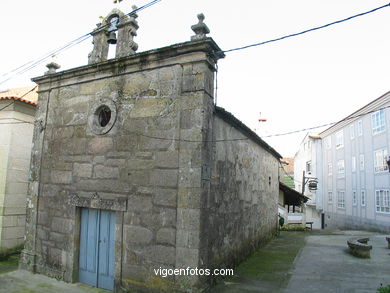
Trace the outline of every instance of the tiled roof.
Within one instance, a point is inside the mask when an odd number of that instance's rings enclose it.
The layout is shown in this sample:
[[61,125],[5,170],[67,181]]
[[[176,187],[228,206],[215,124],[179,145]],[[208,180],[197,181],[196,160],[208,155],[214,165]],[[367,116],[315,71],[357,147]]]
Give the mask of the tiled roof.
[[36,105],[38,100],[37,88],[34,84],[33,86],[29,86],[25,87],[10,89],[11,90],[0,91],[0,100],[19,100],[29,104]]

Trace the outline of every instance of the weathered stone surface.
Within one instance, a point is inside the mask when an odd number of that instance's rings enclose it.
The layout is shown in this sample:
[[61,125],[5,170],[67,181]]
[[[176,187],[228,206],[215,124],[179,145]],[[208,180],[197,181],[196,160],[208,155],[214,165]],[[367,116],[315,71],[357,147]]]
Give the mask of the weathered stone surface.
[[70,231],[70,220],[65,218],[56,217],[52,217],[51,222],[51,230],[55,232],[62,233],[69,233]]
[[199,266],[199,251],[198,249],[194,249],[177,247],[176,250],[177,250],[176,255],[176,262],[177,266],[183,268],[190,267],[195,268]]
[[127,182],[132,185],[144,186],[148,186],[150,182],[150,171],[148,170],[134,170],[130,168],[124,168],[120,170],[121,174],[121,178],[122,178]]
[[188,209],[178,208],[177,211],[177,217],[178,229],[189,230],[196,230],[196,231],[200,229],[200,210],[198,209]]
[[126,228],[126,233],[127,243],[133,243],[141,245],[148,245],[146,244],[152,243],[151,242],[153,238],[153,232],[149,230],[146,228],[138,226],[129,226],[127,227]]
[[179,247],[195,249],[199,249],[200,239],[199,231],[197,230],[190,231],[186,230],[178,229],[177,232],[177,237],[176,239],[178,248]]
[[88,145],[87,150],[89,154],[93,154],[95,155],[99,154],[103,154],[113,149],[113,141],[111,137],[94,137],[96,138],[92,138],[88,143]]
[[73,175],[77,177],[90,178],[92,177],[92,172],[93,166],[92,164],[84,163],[74,163],[74,168]]
[[156,238],[156,242],[159,244],[175,245],[176,239],[176,229],[170,228],[161,228],[161,229],[157,231]]
[[182,208],[186,208],[199,209],[202,207],[201,196],[202,189],[200,188],[188,188],[182,187],[184,188],[179,188],[178,193],[178,207]]
[[131,159],[133,160],[129,160],[127,164],[128,168],[128,169],[135,170],[150,169],[154,166],[154,162],[151,160]]
[[123,136],[118,136],[116,139],[116,150],[119,151],[133,151],[137,149],[138,143],[138,137],[135,135],[121,135]]
[[134,211],[140,213],[150,212],[151,211],[153,207],[152,200],[151,196],[147,196],[132,195],[129,199],[129,204],[128,208],[130,211]]
[[156,152],[155,166],[159,168],[178,168],[179,164],[178,159],[179,158],[178,151],[166,151],[164,152]]
[[176,210],[174,209],[168,208],[156,207],[153,209],[153,213],[142,213],[140,216],[141,223],[145,226],[150,227],[154,227],[158,228],[163,227],[170,227],[175,228],[176,226]]
[[156,169],[151,172],[150,178],[150,182],[153,186],[166,187],[176,187],[178,183],[178,172],[177,170],[163,169]]
[[63,184],[70,184],[72,181],[72,172],[70,171],[64,171],[55,170],[51,171],[51,181],[52,183]]
[[180,186],[188,188],[192,188],[201,187],[201,168],[197,167],[198,168],[183,168],[179,170],[179,180]]
[[116,167],[109,167],[101,165],[96,165],[95,167],[94,165],[93,177],[96,178],[119,178],[119,169]]
[[55,155],[55,154],[68,155],[80,155],[85,154],[86,148],[86,138],[69,138],[71,139],[61,140],[56,140],[52,142],[51,153]]
[[153,204],[158,205],[172,207],[176,207],[177,203],[177,190],[175,189],[166,189],[156,188],[154,192],[153,200]]
[[145,259],[148,261],[162,264],[173,265],[175,264],[175,248],[173,247],[169,247],[161,245],[156,245],[152,246],[146,247],[143,250]]

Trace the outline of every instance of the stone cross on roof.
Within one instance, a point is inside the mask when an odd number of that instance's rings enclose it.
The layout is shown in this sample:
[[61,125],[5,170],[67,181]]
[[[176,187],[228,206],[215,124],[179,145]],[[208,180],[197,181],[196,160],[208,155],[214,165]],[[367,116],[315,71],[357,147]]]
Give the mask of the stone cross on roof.
[[195,35],[191,37],[191,41],[194,41],[207,38],[206,34],[210,33],[210,31],[206,24],[202,22],[204,21],[205,17],[203,13],[201,13],[197,15],[199,22],[196,24],[191,26],[191,28],[195,33]]

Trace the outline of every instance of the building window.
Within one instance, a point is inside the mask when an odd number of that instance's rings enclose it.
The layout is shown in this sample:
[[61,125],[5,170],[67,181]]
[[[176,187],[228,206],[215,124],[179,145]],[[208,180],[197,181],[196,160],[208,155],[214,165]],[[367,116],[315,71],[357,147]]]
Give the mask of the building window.
[[387,171],[388,170],[387,159],[387,149],[383,149],[374,152],[374,170],[376,173],[381,172]]
[[358,132],[358,136],[362,136],[363,134],[363,129],[362,120],[359,120],[357,126]]
[[343,132],[342,130],[336,133],[336,149],[342,148],[344,145],[344,141]]
[[337,194],[337,207],[340,208],[345,208],[345,192],[343,191],[338,191]]
[[352,172],[356,172],[356,157],[354,156],[352,157],[351,166]]
[[375,191],[376,203],[376,211],[379,212],[386,213],[390,213],[389,198],[389,190],[377,190]]
[[90,114],[88,118],[88,124],[89,128],[94,134],[101,135],[108,133],[113,127],[116,121],[117,113],[117,109],[116,105],[114,101],[108,98],[100,99],[100,103],[95,104],[91,107]]
[[356,191],[352,191],[352,203],[355,207],[357,204],[357,196]]
[[385,129],[385,123],[384,110],[382,109],[372,114],[372,131],[374,135],[383,132]]
[[328,163],[328,176],[331,176],[333,172],[333,168],[332,163]]
[[337,172],[339,176],[340,177],[344,177],[345,169],[344,160],[339,160],[337,163]]
[[361,171],[364,170],[364,154],[360,154],[359,157],[359,168]]
[[328,203],[332,203],[333,201],[333,194],[330,190],[328,193]]
[[312,168],[311,161],[307,161],[309,162],[306,162],[306,172],[310,174],[312,172]]
[[361,206],[365,206],[366,204],[366,200],[365,191],[363,190],[361,190]]
[[350,136],[351,140],[355,138],[355,125],[353,124],[351,125],[350,126]]
[[325,138],[325,148],[327,149],[331,149],[332,144],[331,143],[331,136],[329,136]]

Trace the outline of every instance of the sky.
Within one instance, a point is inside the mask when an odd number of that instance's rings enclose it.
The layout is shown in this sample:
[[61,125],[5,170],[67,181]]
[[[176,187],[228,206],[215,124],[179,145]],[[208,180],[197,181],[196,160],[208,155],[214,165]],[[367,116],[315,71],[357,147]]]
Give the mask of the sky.
[[[249,49],[226,53],[226,57],[218,61],[218,80],[217,105],[229,111],[260,136],[284,157],[294,156],[306,132],[274,137],[268,136],[294,131],[338,121],[390,90],[390,6],[376,12],[316,31]],[[370,10],[388,3],[384,1],[368,0],[243,0],[239,1],[219,0],[162,0],[156,4],[139,12],[138,22],[140,27],[136,39],[140,52],[190,40],[193,33],[190,27],[197,22],[197,13],[204,13],[206,23],[210,29],[212,37],[222,50],[226,50],[264,41],[303,31]],[[4,75],[17,67],[42,56],[93,30],[99,21],[99,16],[105,16],[116,6],[126,13],[130,12],[132,5],[142,6],[151,0],[124,1],[118,6],[111,0],[70,0],[64,1],[42,0],[21,0],[17,1],[3,1],[0,5],[0,24],[2,35],[0,50],[0,90],[33,84],[30,78],[43,75],[50,59],[27,72],[2,83],[10,75]],[[91,38],[57,55],[54,60],[61,65],[61,71],[87,64],[87,56],[92,49]],[[267,122],[258,122],[259,118],[266,118]]]

